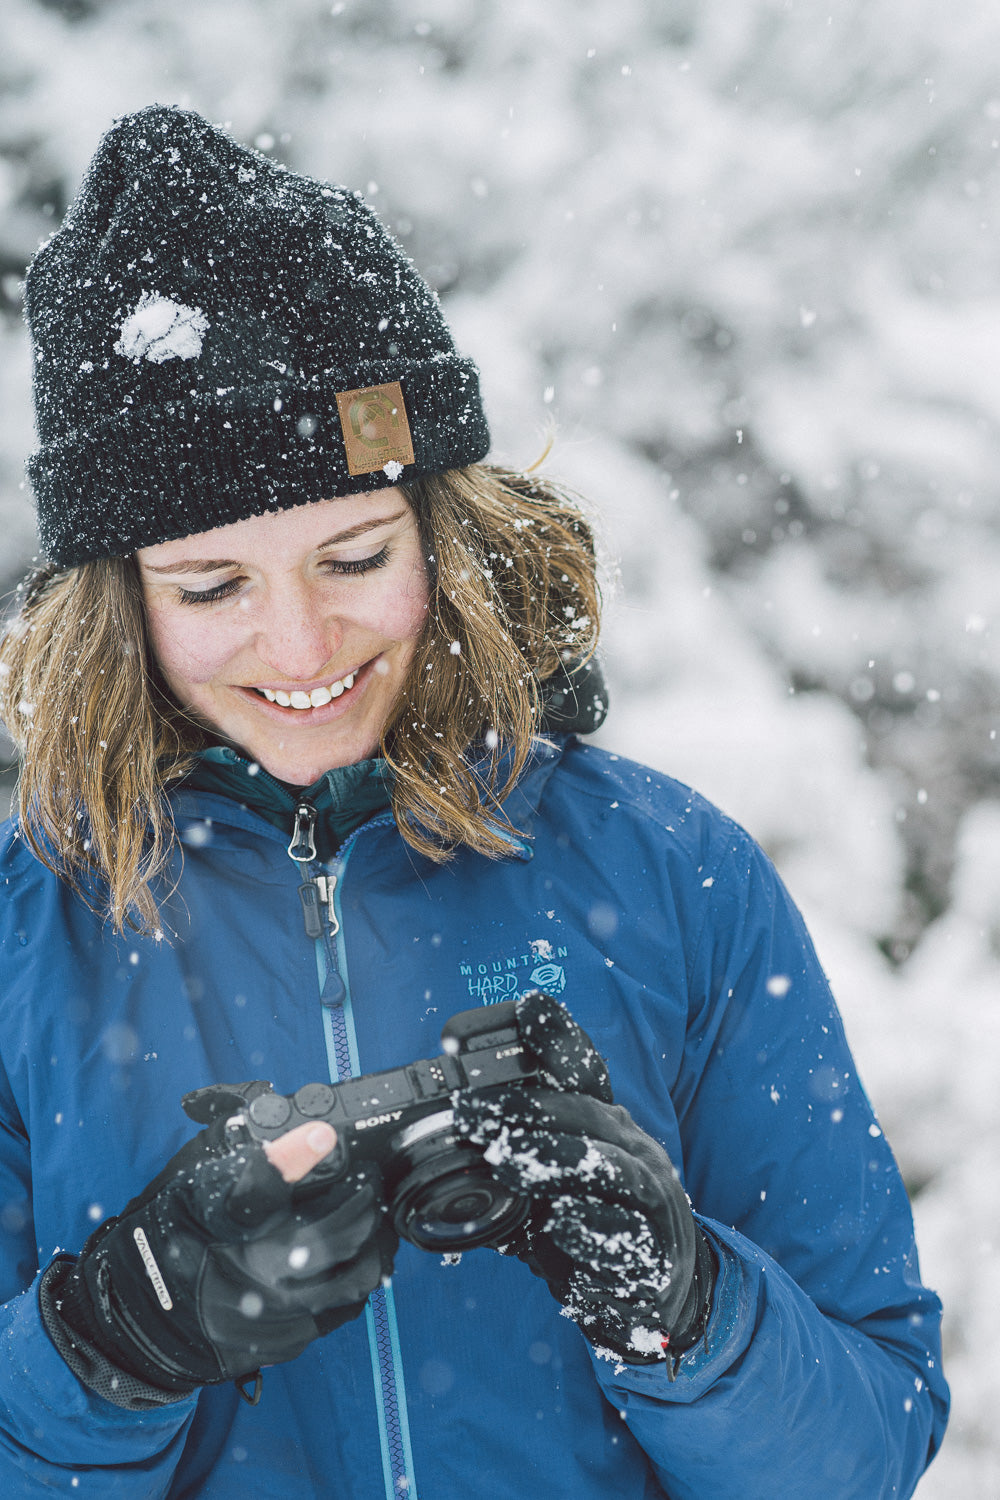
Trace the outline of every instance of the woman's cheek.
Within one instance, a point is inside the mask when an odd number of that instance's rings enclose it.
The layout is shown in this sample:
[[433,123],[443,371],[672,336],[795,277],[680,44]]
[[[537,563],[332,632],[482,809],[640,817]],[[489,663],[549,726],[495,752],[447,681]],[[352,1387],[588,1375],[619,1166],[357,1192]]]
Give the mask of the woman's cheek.
[[421,633],[427,614],[427,600],[412,602],[409,608],[402,613],[400,618],[390,633],[397,639],[405,641],[412,641]]
[[225,627],[219,628],[217,619],[213,630],[206,629],[206,622],[176,617],[172,612],[152,612],[150,619],[150,632],[154,654],[165,675],[175,684],[183,682],[198,684],[209,681],[231,654],[232,646]]
[[397,640],[413,640],[420,632],[426,618],[429,602],[429,591],[425,571],[421,568],[414,568],[406,587],[391,591],[384,602],[383,627],[386,634]]

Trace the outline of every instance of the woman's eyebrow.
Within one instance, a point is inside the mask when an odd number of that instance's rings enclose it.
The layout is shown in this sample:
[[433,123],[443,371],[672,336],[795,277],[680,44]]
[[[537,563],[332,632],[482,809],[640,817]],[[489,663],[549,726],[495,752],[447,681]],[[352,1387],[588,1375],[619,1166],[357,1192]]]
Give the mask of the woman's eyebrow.
[[158,574],[189,573],[193,574],[213,572],[228,568],[239,566],[236,562],[228,560],[194,559],[182,559],[174,563],[158,566],[144,562],[140,562],[141,569],[146,572]]
[[[240,561],[229,559],[184,559],[158,566],[144,562],[140,564],[144,571],[155,574],[175,574],[179,573],[204,574],[242,566]],[[319,545],[316,550],[321,551],[350,541],[378,527],[394,523],[406,514],[405,509],[394,514],[365,520],[336,534]]]
[[394,514],[365,520],[337,534],[328,540],[320,544],[317,550],[322,550],[354,539],[381,526],[393,523],[401,519],[406,513],[405,509]]

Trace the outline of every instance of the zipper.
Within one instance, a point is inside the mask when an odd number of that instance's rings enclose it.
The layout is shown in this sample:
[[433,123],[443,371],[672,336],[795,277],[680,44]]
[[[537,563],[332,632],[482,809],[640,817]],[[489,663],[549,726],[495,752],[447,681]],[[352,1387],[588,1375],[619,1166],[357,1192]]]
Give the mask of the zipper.
[[317,818],[316,810],[311,803],[303,799],[297,803],[294,814],[294,823],[292,837],[287,850],[289,856],[301,866],[316,860],[315,830]]
[[324,915],[331,936],[335,936],[339,930],[339,919],[336,914],[335,897],[337,877],[324,873],[316,874],[306,873],[317,859],[315,836],[317,813],[312,804],[302,798],[295,808],[292,837],[287,850],[289,857],[296,862],[303,878],[298,888],[306,935],[315,942],[322,938]]
[[[361,1074],[346,963],[346,950],[342,931],[340,899],[344,869],[360,829],[354,831],[341,850],[332,870],[316,871],[315,827],[318,814],[304,798],[296,805],[292,837],[287,852],[296,863],[303,878],[298,888],[306,933],[314,942],[330,1077],[333,1085]],[[386,1500],[418,1500],[410,1440],[404,1378],[392,1282],[375,1288],[366,1302],[365,1313],[374,1389]],[[365,828],[392,821],[383,815],[365,824]]]

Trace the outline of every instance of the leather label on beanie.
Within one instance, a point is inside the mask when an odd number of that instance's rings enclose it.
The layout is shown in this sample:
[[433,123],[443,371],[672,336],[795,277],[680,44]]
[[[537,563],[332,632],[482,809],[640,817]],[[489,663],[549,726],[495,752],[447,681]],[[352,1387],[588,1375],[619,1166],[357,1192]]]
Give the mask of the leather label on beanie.
[[343,432],[349,473],[353,476],[371,473],[385,468],[391,480],[399,479],[401,467],[414,462],[412,439],[400,383],[396,381],[336,394],[336,398]]

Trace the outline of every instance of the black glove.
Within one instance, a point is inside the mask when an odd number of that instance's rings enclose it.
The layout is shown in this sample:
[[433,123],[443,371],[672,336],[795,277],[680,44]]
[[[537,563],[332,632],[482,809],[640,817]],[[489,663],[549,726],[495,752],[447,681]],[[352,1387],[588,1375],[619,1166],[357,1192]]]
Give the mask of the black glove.
[[308,1182],[287,1184],[233,1110],[266,1086],[257,1084],[201,1090],[184,1104],[199,1121],[214,1121],[175,1155],[161,1173],[118,1216],[103,1223],[87,1241],[77,1261],[57,1260],[47,1273],[40,1305],[54,1343],[79,1373],[71,1354],[75,1335],[118,1370],[157,1389],[181,1395],[200,1385],[245,1379],[265,1365],[294,1359],[310,1342],[360,1314],[370,1292],[390,1274],[398,1238],[384,1207],[378,1170],[368,1167],[312,1191]]
[[631,1119],[626,1110],[613,1104],[607,1071],[588,1037],[559,1002],[535,991],[517,1002],[518,1023],[527,1047],[556,1085],[554,1090],[512,1087],[487,1095],[463,1094],[456,1097],[455,1122],[460,1135],[486,1148],[486,1157],[498,1179],[534,1200],[534,1209],[525,1229],[504,1250],[519,1256],[541,1277],[593,1345],[630,1364],[670,1360],[691,1347],[704,1335],[716,1272],[714,1258],[694,1218],[676,1172],[665,1151]]

